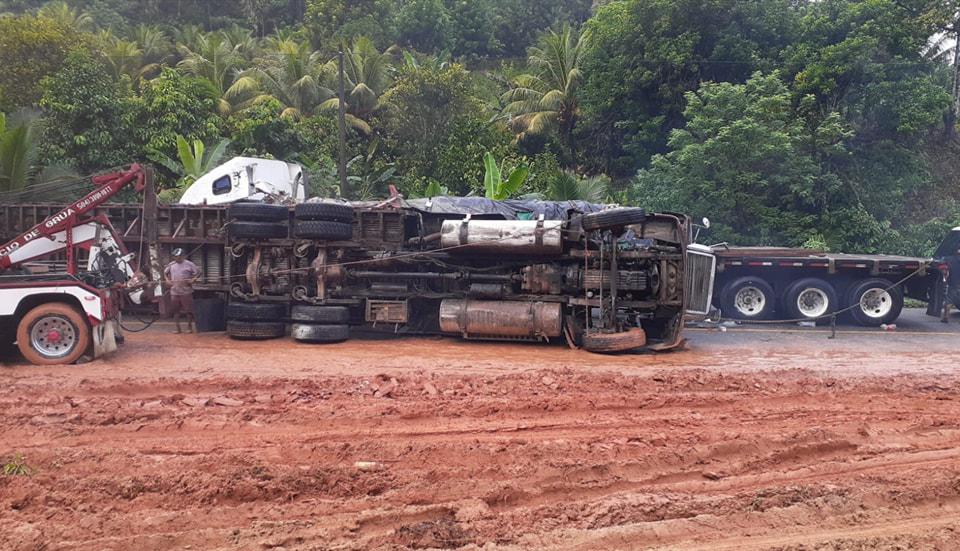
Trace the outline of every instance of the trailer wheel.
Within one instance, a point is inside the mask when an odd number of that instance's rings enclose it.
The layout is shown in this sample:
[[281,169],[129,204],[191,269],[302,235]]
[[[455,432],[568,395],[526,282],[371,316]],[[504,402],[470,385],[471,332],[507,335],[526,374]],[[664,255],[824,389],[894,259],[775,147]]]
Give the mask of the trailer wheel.
[[227,319],[233,320],[252,321],[273,321],[280,320],[286,317],[286,305],[279,303],[259,303],[237,302],[230,302],[227,306]]
[[292,336],[295,340],[303,342],[326,343],[342,342],[349,338],[349,326],[344,324],[337,325],[297,324],[292,325]]
[[48,365],[69,364],[78,360],[91,344],[91,330],[82,314],[68,304],[56,302],[39,305],[30,310],[21,320],[17,329],[17,345],[22,355],[34,365]]
[[328,241],[341,241],[350,240],[353,234],[351,225],[346,223],[341,222],[310,220],[297,220],[295,223],[295,236],[299,238],[312,239]]
[[231,204],[228,208],[228,218],[233,219],[249,221],[272,222],[286,222],[289,218],[289,208],[285,206],[250,202],[240,202]]
[[324,324],[347,324],[350,319],[350,313],[348,307],[338,306],[313,306],[297,305],[292,308],[291,318],[295,321],[302,322]]
[[838,300],[836,291],[830,283],[818,278],[809,278],[800,280],[789,286],[785,294],[785,309],[791,319],[822,321],[838,309]]
[[285,335],[286,328],[284,322],[245,321],[237,320],[228,320],[226,330],[226,334],[235,339],[258,340],[277,338]]
[[854,284],[848,293],[847,302],[848,306],[856,306],[851,309],[851,314],[856,323],[863,326],[877,326],[892,322],[898,318],[902,310],[904,302],[902,292],[898,285],[891,289],[892,282],[883,279],[875,278],[861,281]]
[[613,353],[629,351],[645,346],[647,342],[645,331],[641,328],[631,328],[626,331],[613,333],[591,332],[584,332],[582,339],[582,346],[585,350],[596,353]]
[[584,230],[591,231],[612,228],[641,223],[646,220],[646,211],[641,208],[630,208],[626,207],[605,210],[587,214],[582,217],[581,224]]
[[769,318],[774,309],[775,297],[773,287],[761,278],[748,276],[734,280],[724,286],[720,294],[720,305],[724,314],[738,320],[761,320]]
[[283,239],[288,237],[288,225],[283,223],[255,222],[238,220],[229,223],[228,230],[230,237],[235,238],[266,239]]
[[349,224],[353,222],[353,208],[348,205],[332,203],[302,203],[295,206],[295,218],[299,220],[330,221],[345,223]]

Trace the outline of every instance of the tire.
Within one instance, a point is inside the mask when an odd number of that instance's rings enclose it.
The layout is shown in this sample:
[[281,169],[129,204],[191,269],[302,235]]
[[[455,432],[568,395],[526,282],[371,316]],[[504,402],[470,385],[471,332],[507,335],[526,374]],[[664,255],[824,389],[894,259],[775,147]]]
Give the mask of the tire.
[[303,342],[324,343],[342,342],[349,338],[349,325],[327,325],[305,324],[293,324],[292,329],[292,336],[295,340]]
[[784,296],[784,310],[791,320],[827,321],[830,315],[838,310],[839,303],[836,291],[830,283],[818,278],[809,278],[800,280],[789,286]]
[[346,223],[329,221],[301,220],[296,220],[294,233],[297,238],[311,239],[329,241],[340,241],[351,240],[353,233],[353,229],[351,225]]
[[227,306],[227,319],[232,320],[255,321],[275,321],[284,319],[286,316],[286,305],[278,303],[260,303],[230,302]]
[[241,202],[232,204],[228,207],[228,218],[233,219],[247,221],[270,222],[286,222],[289,218],[289,208],[285,206],[250,202],[246,203]]
[[69,305],[61,302],[53,302],[39,305],[30,310],[20,321],[17,328],[17,345],[22,355],[34,365],[57,365],[74,363],[86,352],[91,342],[91,330],[86,321],[85,316]]
[[349,224],[353,222],[353,208],[348,205],[329,203],[302,203],[295,206],[294,216],[298,220],[323,221],[331,221]]
[[771,285],[761,278],[752,276],[748,276],[733,280],[723,287],[720,294],[720,306],[723,314],[728,317],[740,320],[760,320],[769,319],[774,311],[775,299],[774,291]]
[[302,322],[324,324],[347,324],[350,319],[350,313],[348,307],[338,306],[307,306],[299,305],[292,308],[291,318],[295,321]]
[[640,208],[616,208],[587,214],[582,217],[581,224],[584,230],[589,231],[620,227],[633,224],[641,223],[646,220],[646,213],[644,209]]
[[227,335],[235,339],[262,340],[283,337],[286,331],[285,323],[281,322],[251,321],[228,320],[226,330]]
[[633,328],[626,331],[614,333],[610,333],[588,332],[583,334],[582,341],[582,345],[585,350],[596,353],[613,353],[629,351],[642,347],[646,345],[646,333],[640,328]]
[[228,229],[229,237],[234,238],[267,239],[283,239],[288,237],[288,224],[260,222],[238,221],[229,222]]
[[862,326],[878,326],[891,323],[898,318],[902,310],[904,303],[901,287],[897,286],[890,289],[892,282],[878,277],[857,282],[853,285],[848,293],[846,305],[853,307],[850,311],[852,317],[856,323]]

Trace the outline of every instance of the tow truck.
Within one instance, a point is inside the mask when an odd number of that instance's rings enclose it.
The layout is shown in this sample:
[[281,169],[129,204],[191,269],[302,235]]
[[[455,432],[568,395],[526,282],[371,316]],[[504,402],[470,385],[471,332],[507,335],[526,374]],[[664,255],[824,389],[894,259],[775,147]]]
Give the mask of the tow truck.
[[[137,163],[127,169],[98,175],[91,178],[94,190],[46,218],[0,247],[0,322],[4,339],[9,343],[14,339],[22,355],[34,365],[72,364],[84,357],[98,357],[116,350],[121,341],[120,310],[125,296],[137,304],[151,300],[158,290],[159,279],[156,267],[151,268],[149,276],[135,268],[135,254],[128,251],[108,218],[94,211],[132,183],[137,192],[143,192],[149,185],[149,173]],[[52,258],[62,271],[40,261]]]

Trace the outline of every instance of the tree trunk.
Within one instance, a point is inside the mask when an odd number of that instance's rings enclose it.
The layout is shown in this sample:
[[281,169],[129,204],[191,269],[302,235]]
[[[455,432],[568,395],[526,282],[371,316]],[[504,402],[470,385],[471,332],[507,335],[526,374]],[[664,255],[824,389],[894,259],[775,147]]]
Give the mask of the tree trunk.
[[952,77],[952,86],[951,93],[952,99],[950,109],[944,118],[945,128],[945,134],[948,139],[953,139],[957,136],[956,127],[958,112],[960,112],[960,27],[954,31],[954,38],[955,42],[953,50]]

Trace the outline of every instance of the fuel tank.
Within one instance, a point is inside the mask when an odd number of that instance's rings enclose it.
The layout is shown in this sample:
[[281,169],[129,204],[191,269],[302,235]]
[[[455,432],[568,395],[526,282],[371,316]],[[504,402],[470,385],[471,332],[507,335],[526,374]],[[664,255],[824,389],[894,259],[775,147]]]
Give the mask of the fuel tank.
[[501,220],[458,220],[444,220],[441,229],[440,245],[444,248],[455,247],[451,252],[461,252],[465,253],[482,252],[508,254],[533,254],[538,255],[559,254],[563,252],[562,221],[555,220],[533,221]]
[[548,337],[559,337],[562,333],[562,305],[557,303],[454,299],[444,299],[440,306],[440,328],[445,333],[459,334],[467,338],[519,338],[538,339]]

